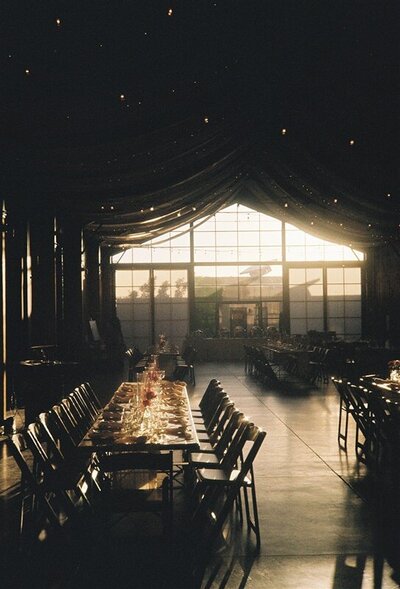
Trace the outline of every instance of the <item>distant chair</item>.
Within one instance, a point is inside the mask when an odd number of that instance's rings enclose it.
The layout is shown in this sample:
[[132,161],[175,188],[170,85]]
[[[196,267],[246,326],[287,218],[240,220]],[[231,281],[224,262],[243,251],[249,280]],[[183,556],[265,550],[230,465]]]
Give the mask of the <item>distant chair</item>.
[[196,349],[189,345],[182,354],[182,359],[178,360],[176,368],[175,367],[173,378],[179,380],[187,380],[190,384],[195,385],[195,373],[194,364],[197,357],[197,353]]
[[133,347],[126,350],[125,355],[128,361],[128,381],[133,382],[135,379],[135,375],[139,372],[143,372],[145,365],[143,362],[143,366],[138,366],[138,364],[144,358],[144,354],[137,348]]

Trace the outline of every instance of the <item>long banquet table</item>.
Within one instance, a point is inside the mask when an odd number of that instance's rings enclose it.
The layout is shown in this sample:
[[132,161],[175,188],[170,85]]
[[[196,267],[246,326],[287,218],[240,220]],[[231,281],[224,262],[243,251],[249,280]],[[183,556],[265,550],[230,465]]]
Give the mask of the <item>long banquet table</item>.
[[[83,452],[134,451],[191,450],[199,450],[199,441],[194,424],[185,382],[176,382],[162,381],[158,395],[143,408],[143,398],[139,393],[140,383],[124,382],[120,385],[79,444],[79,450]],[[132,410],[138,412],[133,423],[131,414]]]

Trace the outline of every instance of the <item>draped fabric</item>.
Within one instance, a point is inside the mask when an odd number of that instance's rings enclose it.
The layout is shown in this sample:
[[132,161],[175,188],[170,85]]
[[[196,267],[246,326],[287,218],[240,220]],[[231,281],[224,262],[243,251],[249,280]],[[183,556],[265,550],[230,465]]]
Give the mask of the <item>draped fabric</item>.
[[137,137],[96,145],[37,150],[24,171],[27,185],[42,198],[55,203],[56,209],[76,215],[86,227],[87,233],[106,245],[118,246],[138,244],[189,223],[197,223],[229,204],[238,202],[296,225],[314,235],[361,248],[399,240],[399,211],[391,201],[376,201],[375,196],[350,186],[312,158],[287,137],[275,139],[260,139],[260,134],[248,132],[227,122],[215,123],[204,120],[188,119],[175,125]]

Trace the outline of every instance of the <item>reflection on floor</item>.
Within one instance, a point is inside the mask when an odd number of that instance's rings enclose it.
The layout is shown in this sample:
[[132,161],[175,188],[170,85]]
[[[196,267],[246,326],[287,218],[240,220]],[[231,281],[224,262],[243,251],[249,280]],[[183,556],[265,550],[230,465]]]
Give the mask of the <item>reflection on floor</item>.
[[[331,384],[308,389],[296,386],[295,382],[278,390],[269,389],[244,374],[242,364],[206,364],[196,366],[196,387],[190,393],[199,399],[210,379],[217,376],[239,409],[267,431],[267,438],[256,460],[256,480],[262,532],[261,554],[254,554],[252,539],[233,522],[228,546],[215,551],[202,579],[201,589],[237,589],[247,587],[254,589],[388,589],[398,587],[396,571],[400,557],[398,502],[385,495],[385,490],[370,481],[364,467],[357,464],[350,440],[348,454],[338,451],[337,438],[338,397]],[[4,449],[0,459],[2,542],[0,583],[5,587],[74,589],[84,587],[107,587],[155,589],[163,588],[190,589],[195,586],[190,573],[196,561],[196,547],[193,547],[187,498],[183,489],[177,487],[174,534],[169,538],[162,537],[159,519],[155,515],[115,520],[109,535],[93,537],[84,547],[74,544],[36,549],[29,558],[17,552],[18,506],[18,472]],[[105,397],[108,384],[101,379]]]

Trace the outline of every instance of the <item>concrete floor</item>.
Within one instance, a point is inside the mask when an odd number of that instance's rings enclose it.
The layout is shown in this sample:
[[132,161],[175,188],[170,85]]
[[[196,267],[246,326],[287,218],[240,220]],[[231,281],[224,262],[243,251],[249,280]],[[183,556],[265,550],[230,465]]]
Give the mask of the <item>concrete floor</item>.
[[[261,554],[255,555],[252,538],[236,529],[231,543],[209,561],[201,585],[202,589],[390,589],[400,586],[396,581],[400,556],[398,503],[378,484],[373,482],[363,466],[357,464],[352,444],[353,428],[347,454],[338,450],[337,439],[338,395],[331,384],[309,387],[293,380],[282,387],[271,389],[245,375],[241,364],[206,364],[196,366],[196,387],[189,392],[194,400],[200,398],[211,378],[218,378],[238,408],[268,432],[266,440],[256,460],[255,470],[262,537]],[[18,556],[16,540],[18,495],[17,472],[4,450],[0,460],[0,491],[2,562],[1,587],[76,589],[82,587],[107,587],[155,589],[164,588],[191,589],[192,583],[187,571],[194,547],[190,545],[190,516],[184,490],[176,490],[175,530],[172,538],[160,537],[158,522],[138,519],[129,527],[125,520],[119,533],[114,525],[112,540],[107,538],[105,554],[87,547],[84,554],[73,554],[69,546],[32,554],[42,568],[38,574],[27,553]],[[99,385],[105,396],[112,385],[101,379]]]

